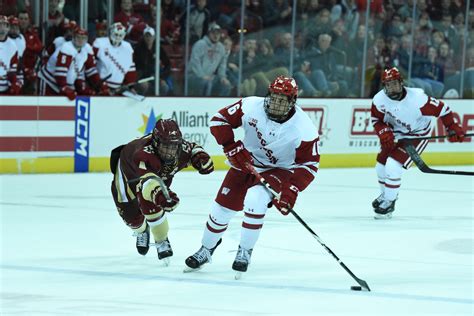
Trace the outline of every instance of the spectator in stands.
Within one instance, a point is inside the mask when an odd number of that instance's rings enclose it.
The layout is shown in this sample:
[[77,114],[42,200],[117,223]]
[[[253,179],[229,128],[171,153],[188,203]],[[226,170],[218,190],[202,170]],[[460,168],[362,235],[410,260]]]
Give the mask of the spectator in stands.
[[[243,31],[247,36],[252,33],[259,32],[263,27],[263,9],[262,0],[247,0],[245,9],[244,14],[244,27]],[[238,32],[241,28],[241,13],[239,10],[235,15],[233,22],[233,28],[232,33]]]
[[40,57],[41,52],[43,48],[42,42],[39,37],[37,29],[32,26],[31,27],[29,14],[25,11],[21,11],[18,15],[20,31],[21,31],[24,37],[26,42],[26,46],[25,50],[23,54],[23,66],[25,81],[22,89],[22,93],[27,95],[31,95],[35,94],[36,90],[36,82],[37,74],[35,68],[37,62]]
[[[290,57],[293,37],[291,33],[287,32],[281,34],[279,39],[277,41],[278,45],[275,45],[274,53],[275,57],[274,61],[276,66],[289,68],[290,61]],[[301,53],[299,49],[295,46],[294,48],[293,55],[294,60],[299,60],[301,57]]]
[[437,61],[437,51],[435,47],[431,46],[428,49],[428,55],[426,59],[418,64],[414,70],[413,77],[420,79],[427,83],[431,86],[432,95],[437,98],[441,98],[444,87],[443,80],[444,82],[444,70],[441,65]]
[[398,14],[394,14],[391,19],[387,19],[385,22],[382,30],[385,37],[401,37],[404,33],[404,31],[401,16]]
[[326,33],[323,33],[318,36],[318,46],[313,50],[307,53],[306,56],[307,60],[312,64],[312,70],[321,69],[328,80],[329,91],[331,91],[331,95],[336,96],[346,97],[348,92],[348,84],[344,77],[346,75],[338,70],[334,51],[330,48],[332,39],[330,35]]
[[108,33],[107,25],[107,21],[105,20],[100,21],[96,22],[95,28],[96,30],[96,38],[105,37],[107,37],[107,31]]
[[310,28],[308,31],[308,37],[307,41],[311,44],[308,45],[315,47],[319,46],[318,45],[318,41],[319,35],[324,33],[329,34],[332,28],[332,24],[330,18],[330,12],[327,8],[323,8],[318,14],[315,19],[313,23],[310,24]]
[[437,49],[439,49],[440,45],[446,41],[445,36],[444,38],[444,33],[435,29],[434,29],[432,33],[431,44],[431,46]]
[[238,79],[239,73],[239,55],[238,46],[235,46],[230,36],[225,36],[222,42],[224,46],[227,58],[226,76],[230,83],[232,88],[238,87],[239,81],[238,83],[239,77]]
[[188,80],[190,89],[189,94],[195,96],[212,96],[210,95],[227,96],[230,94],[231,86],[229,81],[226,76],[227,56],[223,45],[220,41],[221,29],[218,24],[210,24],[208,34],[194,44],[192,48],[189,64],[189,75]]
[[[474,98],[474,46],[472,43],[467,49],[466,54],[465,67],[465,71],[463,72],[464,78],[464,91],[460,94],[462,98]],[[455,89],[459,91],[460,87],[461,73],[460,71],[456,71],[454,75],[448,78],[446,78],[445,83],[446,90]]]
[[116,14],[114,18],[114,22],[119,22],[123,25],[124,25],[128,32],[130,31],[132,26],[144,21],[143,17],[139,14],[133,11],[132,0],[121,0],[121,4],[120,6],[121,10]]
[[[136,66],[138,79],[141,79],[155,76],[155,66],[156,62],[155,53],[155,33],[154,29],[150,27],[146,27],[144,31],[144,35],[141,41],[134,47],[134,59]],[[160,45],[160,95],[164,96],[172,94],[173,85],[172,80],[170,75],[171,71],[171,67],[170,60],[164,49]],[[136,88],[138,92],[144,95],[154,95],[155,85],[155,80],[147,82],[141,84]]]
[[414,38],[414,51],[419,55],[425,57],[427,56],[429,46],[431,40],[432,26],[428,13],[422,12],[419,19],[418,23],[416,27]]
[[299,95],[303,97],[310,97],[331,96],[331,91],[330,91],[326,77],[323,71],[319,69],[312,70],[311,63],[305,59],[299,66],[299,68],[294,75],[294,77],[300,89]]
[[441,23],[437,27],[439,31],[443,32],[445,38],[452,39],[456,36],[456,30],[452,24],[452,17],[449,13],[445,13],[442,17]]
[[[196,41],[202,38],[207,33],[210,21],[210,11],[206,8],[207,0],[196,0],[196,4],[191,6],[190,10],[189,19],[189,45],[193,45]],[[181,35],[180,42],[185,44],[186,26],[187,21],[186,19],[186,15],[182,15],[180,22],[181,29],[184,31],[180,32]]]
[[50,0],[49,2],[48,19],[45,23],[46,31],[47,33],[46,38],[46,42],[45,46],[47,47],[57,37],[63,35],[64,31],[64,16],[59,6],[59,0]]
[[283,26],[288,25],[291,21],[292,12],[292,8],[288,0],[264,0],[263,9],[264,14],[263,19],[264,27]]
[[457,59],[455,59],[453,55],[453,51],[451,50],[448,42],[444,42],[439,46],[438,51],[438,56],[437,60],[439,64],[443,67],[444,70],[445,80],[447,82],[449,77],[450,77],[456,74],[457,71],[458,73],[460,68],[461,67],[456,64]]

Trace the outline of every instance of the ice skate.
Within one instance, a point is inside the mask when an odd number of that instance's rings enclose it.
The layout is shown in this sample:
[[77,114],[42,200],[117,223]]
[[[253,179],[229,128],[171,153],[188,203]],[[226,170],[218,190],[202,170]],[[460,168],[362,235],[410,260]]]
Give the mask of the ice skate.
[[374,218],[377,219],[390,219],[395,209],[395,201],[383,200],[378,207],[374,209],[375,214]]
[[379,207],[380,203],[382,203],[382,202],[384,199],[383,193],[381,194],[374,200],[373,199],[372,205],[374,210]]
[[242,273],[247,271],[251,256],[252,252],[252,249],[248,249],[242,248],[239,244],[239,246],[236,257],[233,263],[232,268],[232,269],[236,271],[235,279],[237,280],[241,278],[242,277]]
[[204,264],[209,263],[212,261],[212,255],[215,250],[220,244],[222,241],[222,239],[220,239],[214,247],[210,249],[203,246],[194,254],[193,255],[188,257],[185,261],[186,266],[183,272],[191,272],[200,270]]
[[158,259],[162,261],[166,265],[164,266],[169,266],[170,262],[170,257],[173,256],[173,251],[170,244],[168,238],[160,242],[155,243],[154,245],[156,246],[158,255]]
[[135,232],[133,235],[137,237],[136,242],[136,246],[138,253],[142,255],[146,255],[149,249],[150,235],[150,229],[148,225],[147,224],[145,231],[141,233]]

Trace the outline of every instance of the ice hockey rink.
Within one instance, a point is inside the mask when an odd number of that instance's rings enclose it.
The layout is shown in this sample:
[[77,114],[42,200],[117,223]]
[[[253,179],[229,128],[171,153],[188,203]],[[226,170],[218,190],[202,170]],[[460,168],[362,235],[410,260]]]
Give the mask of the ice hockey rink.
[[[219,171],[205,177],[195,172],[182,172],[176,176],[172,188],[181,198],[180,206],[169,216],[170,230],[169,237],[175,253],[168,268],[158,261],[155,249],[151,249],[145,258],[137,254],[131,231],[124,225],[116,212],[109,190],[111,174],[1,175],[1,315],[411,315],[474,315],[473,253],[474,245],[473,209],[474,177],[424,174],[414,167],[405,174],[394,217],[387,221],[374,221],[370,202],[379,194],[374,169],[322,169],[314,183],[299,196],[295,210],[358,277],[368,282],[372,292],[353,292],[349,287],[357,284],[293,216],[284,217],[273,209],[269,210],[248,271],[241,280],[235,280],[231,267],[240,238],[240,213],[233,219],[221,245],[214,254],[213,262],[196,273],[183,273],[184,259],[198,249],[210,206],[226,172]],[[435,167],[439,169],[459,169],[473,171],[473,167]]]

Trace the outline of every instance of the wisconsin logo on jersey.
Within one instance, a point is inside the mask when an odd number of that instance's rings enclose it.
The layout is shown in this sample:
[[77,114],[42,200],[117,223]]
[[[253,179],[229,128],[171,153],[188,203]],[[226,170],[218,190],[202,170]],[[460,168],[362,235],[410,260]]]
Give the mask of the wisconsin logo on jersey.
[[230,191],[230,189],[226,187],[223,187],[221,192],[223,195],[227,195]]

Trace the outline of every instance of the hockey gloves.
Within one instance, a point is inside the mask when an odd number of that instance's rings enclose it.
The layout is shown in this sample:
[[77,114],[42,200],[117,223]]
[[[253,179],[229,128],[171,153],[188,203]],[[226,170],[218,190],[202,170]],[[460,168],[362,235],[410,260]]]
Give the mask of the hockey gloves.
[[288,215],[290,211],[293,207],[296,201],[299,191],[299,189],[294,185],[293,185],[289,182],[284,182],[281,184],[280,191],[280,196],[279,200],[275,200],[274,203],[278,210],[284,215]]
[[252,164],[253,160],[250,154],[241,141],[238,141],[228,145],[224,146],[224,152],[227,158],[233,167],[237,168],[246,173],[250,173],[247,167],[247,164]]
[[12,95],[19,95],[21,90],[22,86],[18,81],[14,81],[16,82],[12,83],[9,89],[9,94]]
[[459,124],[455,122],[453,113],[451,112],[450,112],[444,116],[440,117],[443,124],[446,128],[449,136],[448,140],[451,142],[461,142],[463,141],[465,136],[465,132]]
[[[192,155],[191,159],[191,163],[194,168],[201,174],[208,174],[214,171],[214,166],[210,156],[201,148],[197,147],[199,148],[196,148],[196,152]],[[193,152],[195,151],[193,148]]]
[[66,96],[70,101],[75,100],[75,99],[77,95],[76,91],[75,91],[71,88],[67,86],[63,86],[60,90],[60,94]]
[[102,82],[102,83],[99,90],[99,95],[106,96],[110,96],[111,94],[108,86],[106,82]]
[[383,152],[384,151],[390,151],[394,149],[395,147],[395,141],[394,136],[392,130],[388,127],[384,127],[386,128],[383,128],[377,133],[382,147]]
[[155,205],[159,206],[166,212],[171,212],[177,207],[179,203],[179,199],[176,194],[172,191],[168,189],[168,190],[170,197],[170,201],[167,201],[166,197],[165,197],[161,188],[159,188],[154,197],[154,201]]
[[447,139],[451,142],[463,142],[465,135],[465,133],[462,128],[459,124],[452,124],[448,129],[448,135],[450,135],[451,136]]

